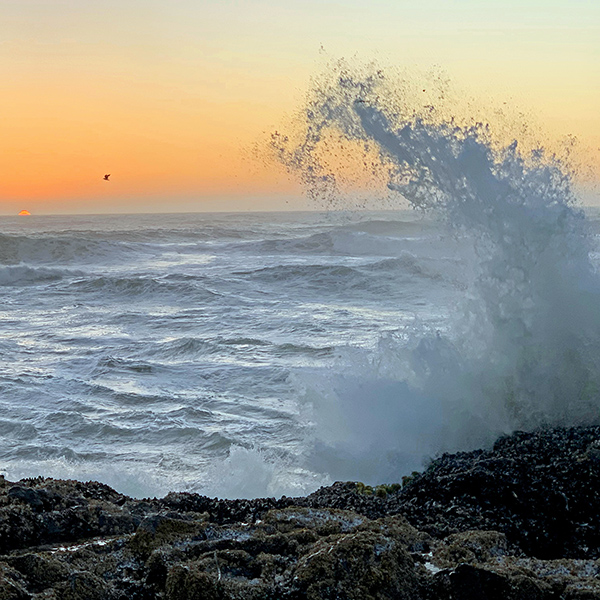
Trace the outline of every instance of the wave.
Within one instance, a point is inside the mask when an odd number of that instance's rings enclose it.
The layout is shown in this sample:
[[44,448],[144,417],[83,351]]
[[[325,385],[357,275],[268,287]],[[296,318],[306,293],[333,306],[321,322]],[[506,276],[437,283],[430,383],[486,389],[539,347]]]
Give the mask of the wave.
[[443,275],[436,271],[436,263],[445,264],[452,262],[456,262],[451,259],[446,259],[434,261],[428,261],[422,257],[418,257],[410,253],[406,252],[395,258],[388,258],[369,264],[368,269],[371,271],[387,271],[397,277],[404,275],[421,276],[419,277],[434,279],[440,279]]
[[32,285],[59,281],[66,277],[78,277],[84,275],[79,271],[71,271],[60,269],[37,267],[37,268],[21,265],[13,266],[0,267],[0,286],[23,285],[28,284]]
[[[370,162],[375,155],[389,177],[385,183],[400,205],[408,201],[413,208],[433,214],[447,229],[447,235],[457,237],[469,248],[463,268],[465,288],[444,331],[431,332],[416,323],[400,335],[383,337],[376,352],[356,350],[348,354],[337,375],[309,376],[305,394],[314,414],[313,467],[336,478],[346,477],[380,481],[419,466],[424,457],[443,451],[465,449],[492,442],[499,434],[518,429],[600,422],[600,279],[589,257],[593,246],[585,214],[577,206],[572,189],[573,173],[556,156],[540,147],[524,151],[516,140],[503,142],[490,125],[443,115],[443,111],[408,104],[403,90],[393,88],[381,70],[355,70],[341,62],[313,89],[306,108],[301,138],[274,133],[271,144],[278,158],[317,197],[326,202],[340,196],[339,175],[331,166],[327,139],[348,140],[354,149],[364,148]],[[331,271],[332,277],[353,278],[356,270]],[[280,278],[281,270],[270,270],[259,276]]]
[[415,242],[423,241],[430,242],[426,231],[415,237],[411,237],[417,233],[412,226],[406,227],[398,227],[396,223],[387,228],[379,222],[374,221],[353,225],[343,226],[324,232],[303,236],[279,239],[256,240],[228,246],[228,250],[236,250],[259,255],[335,255],[342,256],[346,255],[361,256],[394,256],[404,252]]
[[375,293],[397,291],[405,278],[409,278],[413,284],[416,278],[426,281],[441,279],[442,275],[436,271],[434,264],[427,266],[416,256],[404,252],[399,258],[388,258],[377,261],[351,266],[336,264],[295,264],[264,267],[247,271],[235,271],[233,275],[245,277],[251,280],[272,286],[286,285],[293,287],[300,287],[306,290],[318,290],[322,292],[339,292],[357,290]]
[[183,281],[167,276],[156,277],[150,274],[144,274],[125,276],[96,275],[92,274],[74,281],[69,284],[72,291],[79,293],[110,295],[118,298],[133,297],[141,298],[168,295],[180,301],[192,299],[198,301],[210,301],[219,297],[218,293],[201,285],[196,277]]
[[335,346],[326,346],[318,347],[302,344],[284,343],[276,346],[273,350],[275,354],[282,356],[295,355],[297,354],[307,356],[305,355],[323,358],[334,356]]
[[241,244],[235,244],[230,246],[231,249],[258,254],[318,254],[325,253],[329,254],[333,249],[333,241],[331,233],[318,233],[305,236],[300,236],[295,238],[269,239],[250,241],[245,242]]
[[415,236],[419,238],[432,233],[437,233],[439,230],[439,224],[435,221],[423,218],[409,221],[389,220],[376,220],[374,219],[344,226],[343,229],[375,235],[399,238],[404,238]]
[[211,357],[220,357],[227,355],[241,357],[246,355],[255,358],[260,355],[266,357],[275,356],[282,357],[298,355],[310,357],[324,357],[331,356],[334,350],[333,346],[318,347],[302,344],[285,343],[279,344],[260,339],[244,337],[235,337],[231,338],[215,337],[204,339],[189,337],[184,337],[164,342],[153,344],[143,351],[142,355],[153,358],[152,364],[144,361],[126,361],[111,358],[103,359],[97,368],[103,367],[152,372],[164,361],[168,363],[180,361],[188,361]]
[[91,239],[87,237],[52,236],[46,235],[24,236],[4,234],[0,233],[0,264],[10,265],[22,263],[77,263],[110,259],[132,250],[126,245]]
[[72,230],[67,233],[41,232],[29,235],[20,235],[0,233],[0,264],[13,265],[21,263],[34,264],[60,263],[65,264],[76,262],[87,263],[110,263],[120,260],[130,260],[144,256],[153,257],[162,255],[166,252],[189,253],[209,252],[214,249],[215,242],[220,248],[254,239],[260,240],[263,236],[261,232],[214,225],[210,223],[201,223],[196,227],[185,229],[159,229],[151,227],[142,229],[113,231],[105,230]]
[[233,275],[244,276],[255,282],[279,287],[283,285],[293,288],[300,288],[305,291],[309,290],[325,294],[357,291],[374,294],[390,290],[389,282],[381,278],[375,278],[358,268],[339,265],[320,265],[279,265],[271,267],[265,267],[250,271],[236,271]]

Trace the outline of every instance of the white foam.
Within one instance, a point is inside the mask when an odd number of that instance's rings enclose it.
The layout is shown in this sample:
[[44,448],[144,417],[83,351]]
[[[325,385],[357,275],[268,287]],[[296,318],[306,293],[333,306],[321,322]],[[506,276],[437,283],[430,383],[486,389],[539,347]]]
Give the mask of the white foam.
[[192,486],[193,491],[209,496],[233,498],[244,498],[292,496],[304,495],[323,485],[331,483],[325,476],[302,469],[292,467],[287,463],[257,448],[246,448],[234,445],[230,449],[227,457],[213,462],[207,470],[203,478]]

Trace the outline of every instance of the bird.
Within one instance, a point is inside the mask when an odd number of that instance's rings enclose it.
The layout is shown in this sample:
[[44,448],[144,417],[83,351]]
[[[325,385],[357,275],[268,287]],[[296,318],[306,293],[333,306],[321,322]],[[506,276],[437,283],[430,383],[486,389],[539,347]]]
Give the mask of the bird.
[[110,174],[105,174],[103,178],[105,181],[109,181]]

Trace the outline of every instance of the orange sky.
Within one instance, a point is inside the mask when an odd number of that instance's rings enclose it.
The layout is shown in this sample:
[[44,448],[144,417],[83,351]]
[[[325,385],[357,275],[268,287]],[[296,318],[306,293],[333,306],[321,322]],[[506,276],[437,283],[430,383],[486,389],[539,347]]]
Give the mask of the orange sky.
[[[297,0],[284,4],[270,0],[180,0],[173,6],[158,0],[5,0],[0,3],[0,214],[15,214],[25,207],[33,213],[75,213],[309,208],[296,184],[288,180],[279,167],[252,160],[251,149],[299,107],[312,77],[328,58],[349,57],[418,69],[440,68],[466,93],[518,105],[556,136],[577,135],[596,171],[600,172],[600,2],[489,0],[484,9],[474,0],[410,2],[406,0],[336,1]],[[103,173],[112,173],[109,183],[102,180]]]

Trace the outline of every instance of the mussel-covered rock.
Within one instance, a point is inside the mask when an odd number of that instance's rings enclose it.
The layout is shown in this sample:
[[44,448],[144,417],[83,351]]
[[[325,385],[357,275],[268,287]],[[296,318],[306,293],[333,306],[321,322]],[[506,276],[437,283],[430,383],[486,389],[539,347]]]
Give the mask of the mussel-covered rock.
[[600,427],[584,427],[513,434],[499,440],[493,448],[442,456],[432,462],[425,471],[405,477],[402,484],[371,486],[355,482],[338,482],[303,498],[224,500],[187,493],[172,493],[161,499],[138,500],[126,497],[101,484],[39,478],[10,482],[0,477],[0,600],[391,600],[600,600]]

